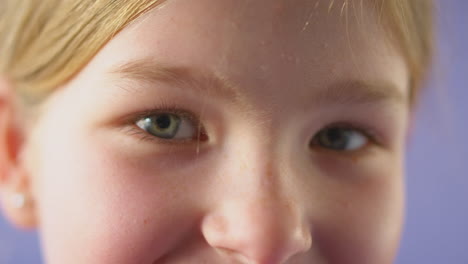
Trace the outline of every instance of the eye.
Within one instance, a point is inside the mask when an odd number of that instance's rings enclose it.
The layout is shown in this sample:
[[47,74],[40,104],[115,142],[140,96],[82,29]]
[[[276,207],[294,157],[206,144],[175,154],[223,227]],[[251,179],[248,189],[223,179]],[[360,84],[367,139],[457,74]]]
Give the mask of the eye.
[[197,128],[191,120],[187,117],[182,116],[177,114],[167,113],[163,113],[159,114],[156,114],[149,116],[144,117],[140,119],[135,124],[140,128],[153,136],[163,139],[191,139],[196,138],[197,132]]
[[369,141],[369,137],[365,134],[357,129],[346,127],[334,126],[336,127],[332,127],[326,128],[318,132],[312,140],[311,145],[317,145],[323,148],[330,149],[336,151],[354,151],[360,149],[366,145]]

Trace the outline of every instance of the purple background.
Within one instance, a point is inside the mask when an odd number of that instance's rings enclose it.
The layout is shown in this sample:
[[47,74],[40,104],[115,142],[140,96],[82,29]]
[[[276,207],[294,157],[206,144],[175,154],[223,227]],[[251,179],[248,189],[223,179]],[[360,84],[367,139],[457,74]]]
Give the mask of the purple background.
[[[422,102],[417,110],[414,131],[410,139],[407,160],[407,206],[406,223],[400,252],[396,264],[468,264],[468,158],[468,117],[468,90],[464,85],[468,80],[468,0],[445,0],[440,2],[439,19],[439,53],[434,73],[427,86]],[[0,264],[15,264],[40,263],[40,255],[36,233],[19,232],[13,229],[0,216]]]

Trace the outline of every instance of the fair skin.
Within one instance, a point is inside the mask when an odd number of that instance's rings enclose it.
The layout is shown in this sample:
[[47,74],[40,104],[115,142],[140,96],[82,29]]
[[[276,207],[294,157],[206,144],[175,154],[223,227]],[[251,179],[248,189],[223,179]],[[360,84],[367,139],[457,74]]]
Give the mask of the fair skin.
[[[13,222],[21,226],[37,227],[40,231],[47,264],[74,263],[102,264],[107,263],[174,264],[178,263],[329,264],[391,264],[398,245],[403,207],[403,153],[409,113],[408,98],[408,73],[402,56],[385,36],[387,32],[378,26],[376,15],[364,8],[364,13],[357,16],[350,10],[347,17],[337,7],[328,12],[328,5],[315,5],[314,1],[299,0],[291,4],[283,0],[266,1],[172,0],[144,15],[113,38],[81,72],[45,100],[34,122],[21,115],[13,105],[12,82],[2,81],[2,117],[9,117],[1,124],[2,148],[2,198],[5,210]],[[166,112],[182,119],[174,139],[165,139],[149,132],[144,125]],[[320,141],[319,133],[328,127],[347,128],[349,137],[341,149],[334,149]],[[21,209],[14,209],[8,202],[8,194],[18,191],[26,192],[33,203]]]

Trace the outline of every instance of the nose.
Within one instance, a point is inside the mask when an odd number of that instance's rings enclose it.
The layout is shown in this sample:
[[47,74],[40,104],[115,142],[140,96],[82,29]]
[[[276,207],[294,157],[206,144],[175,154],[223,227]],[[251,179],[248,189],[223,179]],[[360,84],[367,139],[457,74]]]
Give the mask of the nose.
[[207,242],[223,254],[235,259],[241,263],[256,264],[278,264],[285,263],[294,256],[310,249],[312,242],[311,231],[306,220],[294,203],[284,198],[273,195],[266,195],[261,191],[258,193],[243,195],[226,202],[203,219],[202,232]]

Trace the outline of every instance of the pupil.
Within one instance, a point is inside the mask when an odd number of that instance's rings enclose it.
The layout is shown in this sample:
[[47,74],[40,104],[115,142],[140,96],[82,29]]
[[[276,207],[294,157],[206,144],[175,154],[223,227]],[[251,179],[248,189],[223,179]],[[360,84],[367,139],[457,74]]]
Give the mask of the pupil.
[[157,116],[156,123],[160,129],[165,129],[169,128],[171,124],[171,120],[169,115],[162,115],[158,117]]
[[338,141],[340,140],[342,135],[340,130],[335,128],[336,129],[330,129],[328,132],[328,137],[330,141],[335,142],[333,141]]
[[336,128],[332,129],[329,129],[327,137],[330,144],[336,148],[340,148],[346,145],[346,137],[345,133],[342,129]]

